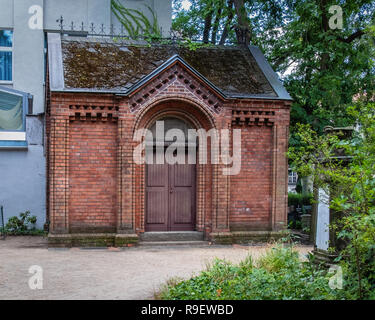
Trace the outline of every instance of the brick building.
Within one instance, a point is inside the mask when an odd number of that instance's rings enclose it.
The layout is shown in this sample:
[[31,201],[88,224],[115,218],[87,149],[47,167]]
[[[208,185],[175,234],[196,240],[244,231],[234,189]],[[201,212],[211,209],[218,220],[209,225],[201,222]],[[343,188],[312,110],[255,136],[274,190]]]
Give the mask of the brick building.
[[[136,242],[155,232],[189,232],[218,243],[275,238],[286,225],[288,169],[286,156],[289,127],[289,110],[291,99],[257,47],[204,47],[192,50],[187,47],[169,44],[155,45],[91,38],[69,37],[54,33],[48,35],[48,77],[46,121],[48,168],[47,208],[50,225],[49,245],[110,245],[125,246]],[[221,163],[207,163],[164,165],[140,164],[134,161],[134,150],[140,143],[133,138],[137,129],[154,128],[156,120],[164,120],[168,128],[194,129],[241,130],[241,171],[234,175],[224,175],[222,169],[228,165]]]

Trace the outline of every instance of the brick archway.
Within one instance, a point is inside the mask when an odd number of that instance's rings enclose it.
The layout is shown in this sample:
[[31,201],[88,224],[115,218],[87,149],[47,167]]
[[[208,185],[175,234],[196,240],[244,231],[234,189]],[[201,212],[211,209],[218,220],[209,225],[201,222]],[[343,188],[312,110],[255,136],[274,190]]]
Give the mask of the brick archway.
[[[166,117],[176,117],[191,123],[195,129],[202,129],[209,130],[215,127],[215,122],[213,117],[205,110],[197,104],[185,99],[175,99],[164,99],[144,109],[138,117],[134,131],[138,129],[149,128],[156,120]],[[207,234],[212,231],[212,208],[215,201],[214,196],[215,192],[213,192],[217,186],[215,184],[217,172],[215,166],[209,164],[203,165],[198,162],[196,169],[196,225],[195,227],[197,231],[205,231]],[[145,226],[146,203],[145,194],[145,175],[146,165],[134,165],[132,178],[133,182],[134,204],[134,226],[136,232],[145,232]]]
[[217,128],[216,118],[212,110],[200,101],[189,96],[177,95],[167,95],[156,100],[154,100],[149,103],[144,105],[142,109],[136,114],[133,128],[132,133],[134,134],[135,130],[143,127],[147,127],[147,123],[149,123],[150,116],[146,115],[151,115],[159,111],[163,112],[168,111],[168,107],[172,104],[176,106],[178,112],[183,112],[187,108],[189,108],[196,111],[195,120],[201,123],[209,128]]

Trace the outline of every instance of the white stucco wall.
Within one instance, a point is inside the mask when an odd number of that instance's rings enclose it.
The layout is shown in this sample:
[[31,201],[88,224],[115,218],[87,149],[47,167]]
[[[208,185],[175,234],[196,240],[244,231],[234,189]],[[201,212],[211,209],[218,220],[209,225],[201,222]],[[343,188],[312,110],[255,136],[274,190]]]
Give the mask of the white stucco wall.
[[[120,28],[120,23],[111,11],[110,0],[0,0],[0,28],[13,29],[14,33],[13,62],[14,66],[13,83],[7,86],[18,90],[27,92],[34,95],[34,113],[40,113],[44,111],[44,88],[45,58],[44,54],[45,46],[45,30],[59,30],[58,19],[63,15],[64,21],[64,27],[68,30],[72,21],[77,29],[83,22],[86,29],[93,22],[98,30],[102,23],[108,31],[112,23],[116,28]],[[146,6],[150,6],[157,15],[159,24],[163,31],[165,36],[168,36],[171,25],[171,19],[172,13],[171,0],[121,0],[124,6],[142,11],[151,19],[152,15]],[[29,29],[29,19],[33,14],[29,14],[29,8],[34,5],[39,5],[43,10],[43,29]]]
[[56,22],[62,15],[64,19],[65,28],[69,28],[72,21],[78,27],[83,22],[86,27],[91,23],[95,23],[97,25],[103,24],[108,27],[111,23],[110,0],[66,0],[62,1],[54,0],[45,1],[44,12],[44,28],[48,30],[54,30],[58,29],[58,22]]
[[[45,67],[45,31],[59,30],[58,19],[63,15],[66,30],[68,29],[72,20],[77,27],[83,22],[86,28],[92,22],[98,26],[102,24],[109,28],[111,24],[118,25],[118,21],[111,12],[109,0],[0,0],[0,29],[12,29],[14,33],[13,60],[13,80],[11,84],[0,84],[6,87],[32,94],[34,98],[33,107],[33,114],[44,113]],[[46,191],[46,160],[44,154],[43,137],[43,123],[40,118],[30,117],[27,120],[27,139],[29,145],[27,149],[13,150],[0,147],[0,204],[4,206],[6,218],[16,215],[27,210],[38,217],[38,227],[42,227],[45,221]],[[155,12],[162,30],[168,35],[171,25],[172,10],[171,5],[171,0],[122,0],[123,4],[127,7],[144,11],[147,16],[152,17],[145,5],[149,5]],[[29,20],[33,13],[29,13],[29,8],[34,5],[41,6],[43,13],[42,29],[29,29]]]
[[[156,15],[158,20],[159,25],[165,37],[169,36],[169,32],[171,28],[172,6],[171,0],[120,0],[121,3],[127,8],[131,9],[135,9],[143,12],[151,21],[152,15],[150,11],[147,7],[150,7]],[[111,23],[117,28],[121,27],[121,26],[116,17],[112,12],[111,17]]]
[[5,223],[11,216],[17,216],[22,212],[29,210],[31,214],[37,216],[37,227],[42,229],[46,219],[46,166],[45,159],[43,155],[43,119],[40,117],[27,117],[27,126],[28,146],[27,150],[23,149],[16,150],[0,149],[0,204],[4,206]]
[[14,27],[13,26],[13,1],[15,0],[0,0],[1,9],[0,12],[0,28]]
[[22,91],[33,94],[34,98],[33,106],[34,108],[34,113],[40,113],[44,112],[44,35],[43,30],[32,29],[28,28],[30,16],[27,9],[34,5],[43,6],[43,0],[18,0],[14,2],[14,21],[13,26],[14,36],[13,63],[14,67],[13,82],[13,88]]

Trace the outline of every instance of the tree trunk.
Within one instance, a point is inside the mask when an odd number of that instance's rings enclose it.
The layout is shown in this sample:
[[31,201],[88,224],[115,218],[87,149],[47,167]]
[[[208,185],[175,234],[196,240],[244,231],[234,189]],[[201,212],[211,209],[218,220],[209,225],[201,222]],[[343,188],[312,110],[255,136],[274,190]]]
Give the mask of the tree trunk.
[[220,39],[219,44],[220,45],[224,45],[227,38],[229,34],[230,26],[232,22],[234,14],[233,13],[233,5],[234,1],[233,0],[229,0],[228,3],[228,15],[223,32]]
[[205,17],[204,26],[203,37],[203,41],[204,43],[208,43],[209,41],[209,37],[212,25],[212,22],[213,10],[210,10]]
[[222,8],[219,7],[216,12],[213,28],[211,38],[211,43],[215,45],[217,40],[217,34],[221,18],[222,12]]
[[236,33],[238,45],[239,44],[249,45],[252,37],[251,30],[251,29],[247,15],[246,9],[244,5],[244,0],[234,0],[234,5],[238,21],[238,25],[236,28]]
[[[327,6],[327,1],[325,0],[318,0],[319,2],[319,6],[321,11],[322,19],[322,31],[324,32],[328,32],[329,30],[329,20],[327,14],[328,7]],[[328,68],[330,58],[328,53],[322,53],[320,59],[320,70],[325,72]]]

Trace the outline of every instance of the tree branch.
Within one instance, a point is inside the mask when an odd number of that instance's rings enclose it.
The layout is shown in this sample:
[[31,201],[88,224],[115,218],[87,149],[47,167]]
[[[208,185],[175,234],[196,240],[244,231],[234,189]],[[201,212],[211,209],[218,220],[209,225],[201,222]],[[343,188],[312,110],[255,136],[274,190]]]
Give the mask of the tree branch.
[[360,30],[359,30],[355,32],[348,37],[346,38],[338,37],[338,40],[345,43],[350,43],[356,39],[362,37],[365,33],[364,31]]

